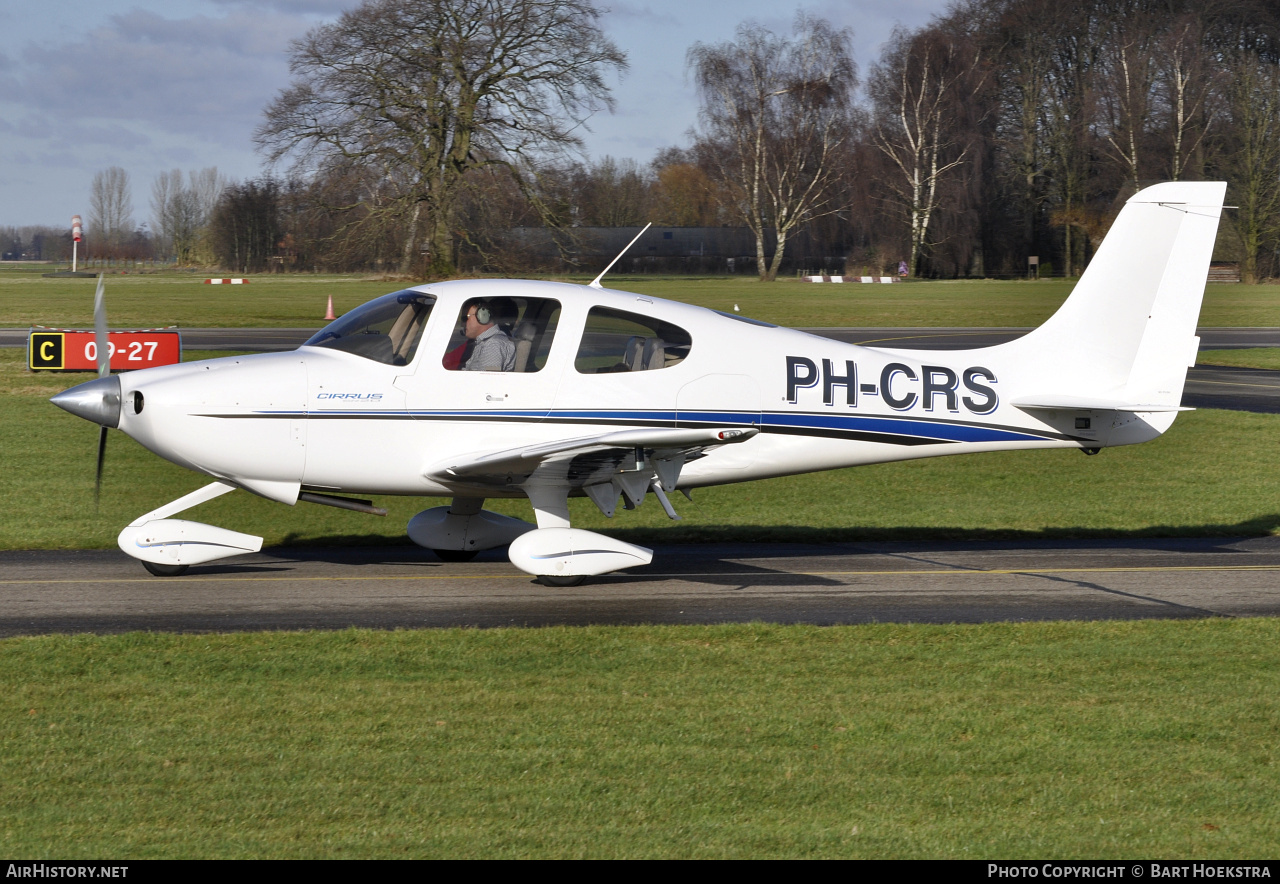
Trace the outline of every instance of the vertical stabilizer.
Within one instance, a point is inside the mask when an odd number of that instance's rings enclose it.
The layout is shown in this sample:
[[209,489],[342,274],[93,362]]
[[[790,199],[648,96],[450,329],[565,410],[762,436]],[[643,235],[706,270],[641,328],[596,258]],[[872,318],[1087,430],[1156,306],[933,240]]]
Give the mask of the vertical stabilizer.
[[1126,402],[1176,407],[1180,402],[1187,369],[1194,364],[1198,343],[1195,332],[1227,184],[1219,182],[1169,182],[1146,188],[1128,200],[1069,298],[1044,325],[1006,347],[1031,369],[1030,385],[1036,394],[1065,394]]

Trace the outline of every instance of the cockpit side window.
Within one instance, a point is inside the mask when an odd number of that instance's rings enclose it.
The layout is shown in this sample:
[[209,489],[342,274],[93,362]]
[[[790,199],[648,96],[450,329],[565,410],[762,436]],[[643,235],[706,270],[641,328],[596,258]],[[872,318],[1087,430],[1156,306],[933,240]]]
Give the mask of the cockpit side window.
[[691,337],[685,330],[669,323],[649,317],[603,307],[595,307],[590,310],[575,362],[578,373],[591,374],[655,370],[673,366],[686,359],[691,348]]
[[554,299],[501,297],[473,299],[464,302],[442,360],[443,366],[449,370],[531,373],[539,371],[545,366],[560,317],[560,303]]
[[340,350],[388,365],[406,365],[412,362],[436,299],[431,295],[409,289],[380,297],[342,316],[316,334],[302,345]]

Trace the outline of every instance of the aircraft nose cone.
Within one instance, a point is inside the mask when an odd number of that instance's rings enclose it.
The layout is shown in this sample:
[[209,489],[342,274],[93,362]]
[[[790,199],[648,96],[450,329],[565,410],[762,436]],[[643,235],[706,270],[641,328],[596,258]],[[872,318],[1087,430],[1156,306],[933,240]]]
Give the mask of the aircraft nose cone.
[[50,401],[59,407],[77,416],[105,427],[115,428],[119,426],[121,411],[121,385],[118,375],[98,378],[75,386],[52,397]]

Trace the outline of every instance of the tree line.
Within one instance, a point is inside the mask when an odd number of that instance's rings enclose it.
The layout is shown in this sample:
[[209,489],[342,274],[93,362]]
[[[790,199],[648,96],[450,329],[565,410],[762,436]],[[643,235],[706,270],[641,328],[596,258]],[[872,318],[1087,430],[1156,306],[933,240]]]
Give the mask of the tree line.
[[[844,259],[845,268],[938,277],[1023,275],[1033,254],[1047,271],[1078,275],[1128,195],[1154,180],[1213,179],[1230,183],[1219,256],[1239,261],[1245,280],[1280,275],[1280,3],[1256,0],[960,0],[922,29],[898,29],[862,78],[850,48],[851,33],[802,12],[785,34],[746,21],[726,43],[691,45],[686,64],[701,107],[687,142],[648,158],[581,158],[580,127],[593,113],[613,107],[605,79],[627,66],[588,0],[369,0],[292,44],[292,83],[268,105],[255,141],[273,171],[253,180],[226,183],[214,171],[162,173],[153,185],[151,238],[157,250],[183,262],[214,258],[230,269],[385,270],[416,276],[533,270],[540,261],[512,231],[533,227],[553,232],[561,266],[573,266],[578,228],[641,225],[746,227],[755,239],[754,269],[765,280],[777,276],[798,233],[819,253]],[[117,174],[95,181],[91,231],[125,249],[129,224],[111,220]]]
[[1144,184],[1161,180],[1227,180],[1229,202],[1240,207],[1226,216],[1219,252],[1239,260],[1246,281],[1275,274],[1280,215],[1280,7],[1264,0],[1106,0],[969,0],[918,32],[899,32],[873,68],[868,86],[871,137],[862,146],[863,172],[875,185],[869,195],[891,210],[921,271],[932,275],[1015,274],[1026,269],[1026,256],[1039,254],[1070,276],[1078,273],[1125,199]]

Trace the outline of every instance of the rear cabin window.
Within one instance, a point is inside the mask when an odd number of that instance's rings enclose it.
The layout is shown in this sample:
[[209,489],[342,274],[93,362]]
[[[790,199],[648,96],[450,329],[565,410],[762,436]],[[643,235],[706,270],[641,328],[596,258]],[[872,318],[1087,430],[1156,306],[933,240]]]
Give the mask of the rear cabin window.
[[656,370],[676,365],[688,356],[692,340],[686,331],[674,325],[647,316],[596,306],[590,310],[575,362],[576,371],[583,374],[596,374]]
[[545,366],[560,316],[560,302],[550,299],[507,297],[469,299],[463,304],[442,361],[443,367],[449,370],[531,373],[539,371]]

